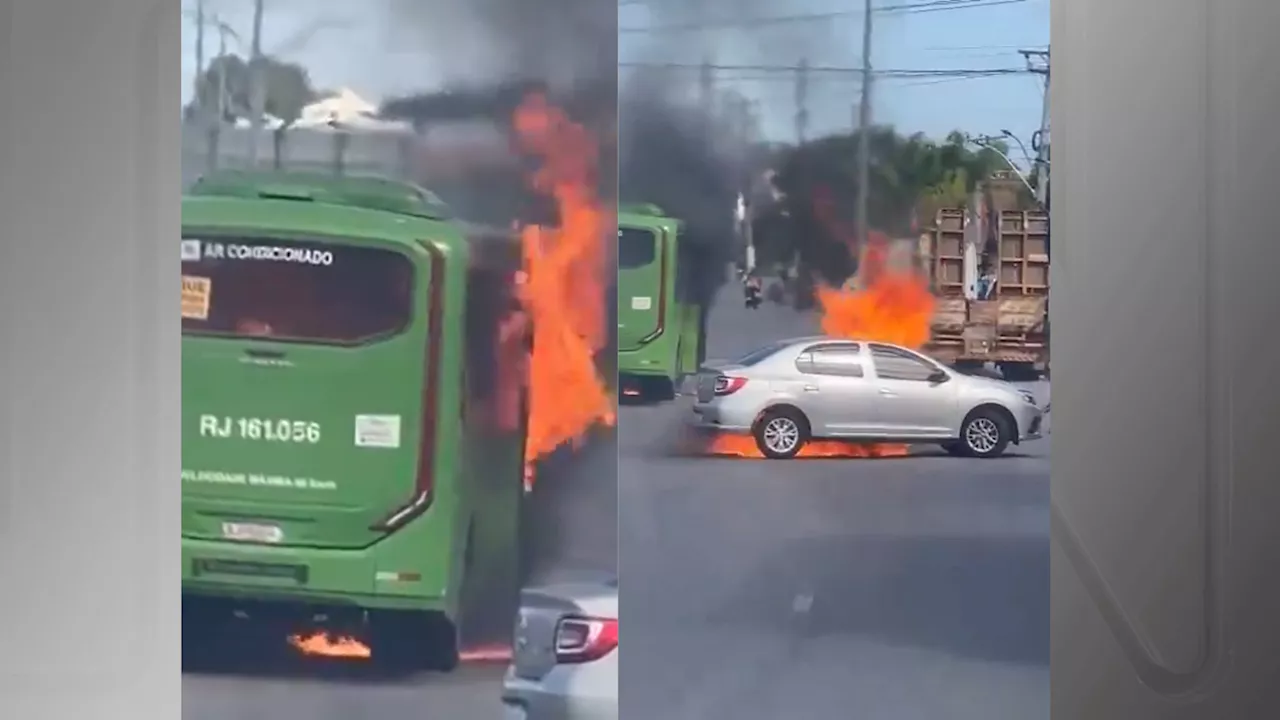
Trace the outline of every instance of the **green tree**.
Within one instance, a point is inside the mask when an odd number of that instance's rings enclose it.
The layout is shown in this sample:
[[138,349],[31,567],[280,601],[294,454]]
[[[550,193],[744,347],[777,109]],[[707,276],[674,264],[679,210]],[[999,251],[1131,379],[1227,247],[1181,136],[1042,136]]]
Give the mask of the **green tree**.
[[[252,116],[252,63],[234,54],[215,57],[198,80],[195,95],[189,115],[193,115],[203,109],[211,117],[216,117],[220,106],[223,111],[223,122],[230,122]],[[265,87],[264,111],[282,122],[274,132],[275,155],[276,163],[280,161],[287,132],[300,118],[303,109],[319,97],[305,67],[269,56],[264,56],[260,59]]]
[[297,64],[281,62],[268,57],[264,57],[265,67],[264,76],[267,90],[264,109],[266,113],[278,119],[280,123],[273,132],[274,161],[278,170],[284,154],[284,146],[288,131],[301,117],[303,109],[316,100],[318,95],[305,68]]
[[[887,125],[869,128],[869,219],[871,228],[891,235],[904,236],[916,226],[926,226],[940,207],[963,207],[978,184],[1008,165],[997,151],[974,147],[963,133],[955,131],[939,142],[922,134],[903,135]],[[792,245],[810,268],[831,282],[839,282],[853,271],[855,214],[858,180],[859,133],[824,137],[802,146],[783,148],[775,158],[778,187],[787,195],[786,214],[791,218],[789,238],[778,241]]]
[[248,117],[250,110],[249,89],[250,85],[248,64],[237,55],[229,54],[215,57],[197,80],[193,99],[190,108],[190,114],[195,117],[202,113],[208,118],[216,118],[218,111],[222,110],[224,122],[231,122],[240,117]]
[[[939,207],[960,207],[981,182],[1007,165],[998,152],[987,148],[973,149],[963,132],[953,132],[939,143],[919,133],[905,137],[886,125],[869,128],[870,225],[891,235],[907,232],[915,218],[925,220]],[[803,146],[784,149],[778,160],[780,186],[796,204],[811,205],[817,195],[825,193],[836,199],[833,206],[841,220],[852,223],[856,195],[859,135],[855,133],[825,137]],[[790,211],[802,213],[810,208],[792,206]]]
[[[224,111],[224,120],[230,121],[250,117],[252,106],[252,64],[238,55],[228,54],[214,58],[196,83],[195,110],[204,109],[215,117],[220,105]],[[319,97],[305,68],[300,65],[262,55],[262,76],[266,84],[265,111],[289,127],[301,117],[304,108]],[[223,101],[219,102],[219,95],[223,95]]]

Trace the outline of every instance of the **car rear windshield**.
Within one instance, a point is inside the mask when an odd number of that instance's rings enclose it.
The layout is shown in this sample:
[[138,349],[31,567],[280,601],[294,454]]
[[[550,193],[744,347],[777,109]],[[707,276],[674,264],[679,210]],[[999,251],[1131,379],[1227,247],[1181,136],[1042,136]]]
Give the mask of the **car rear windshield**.
[[323,242],[268,239],[184,236],[182,243],[182,334],[239,338],[257,338],[330,345],[356,345],[395,335],[405,329],[412,318],[414,266],[407,256],[391,250]]
[[744,367],[750,367],[758,364],[766,360],[786,347],[790,343],[775,343],[754,350],[742,356],[734,361],[734,364]]
[[655,233],[649,230],[630,228],[618,228],[618,269],[632,269],[644,267],[653,263],[657,256],[657,241]]

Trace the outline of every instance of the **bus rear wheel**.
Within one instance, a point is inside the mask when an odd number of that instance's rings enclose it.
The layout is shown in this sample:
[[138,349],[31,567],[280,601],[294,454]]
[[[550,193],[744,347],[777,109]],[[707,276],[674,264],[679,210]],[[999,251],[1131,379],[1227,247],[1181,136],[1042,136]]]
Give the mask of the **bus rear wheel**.
[[374,658],[381,666],[400,671],[420,671],[451,672],[459,666],[461,649],[457,625],[443,613],[431,611],[415,611],[381,610],[374,613],[371,618],[370,636]]
[[676,395],[676,384],[671,378],[658,376],[622,376],[620,380],[624,398],[635,404],[656,404],[673,400]]

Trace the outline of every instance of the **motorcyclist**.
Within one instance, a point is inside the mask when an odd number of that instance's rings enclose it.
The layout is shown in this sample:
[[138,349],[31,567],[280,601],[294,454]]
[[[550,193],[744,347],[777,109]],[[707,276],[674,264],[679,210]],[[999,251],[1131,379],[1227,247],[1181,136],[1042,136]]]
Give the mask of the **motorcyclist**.
[[749,309],[755,309],[759,308],[763,301],[763,284],[762,277],[753,269],[744,272],[742,280],[744,287],[744,306]]

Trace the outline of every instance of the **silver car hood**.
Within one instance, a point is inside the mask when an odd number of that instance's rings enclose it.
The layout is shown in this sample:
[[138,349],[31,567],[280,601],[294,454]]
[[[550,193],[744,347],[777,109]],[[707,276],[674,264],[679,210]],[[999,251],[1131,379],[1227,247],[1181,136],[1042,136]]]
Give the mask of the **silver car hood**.
[[978,376],[960,375],[959,378],[961,382],[968,384],[974,388],[997,392],[1009,393],[1015,396],[1021,396],[1025,389],[1006,381],[997,379]]

